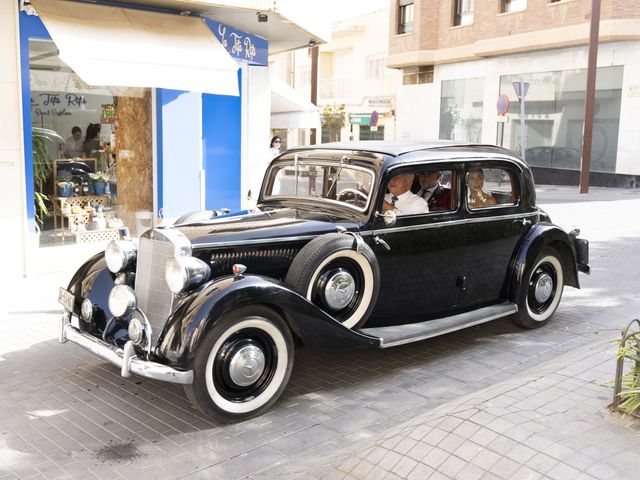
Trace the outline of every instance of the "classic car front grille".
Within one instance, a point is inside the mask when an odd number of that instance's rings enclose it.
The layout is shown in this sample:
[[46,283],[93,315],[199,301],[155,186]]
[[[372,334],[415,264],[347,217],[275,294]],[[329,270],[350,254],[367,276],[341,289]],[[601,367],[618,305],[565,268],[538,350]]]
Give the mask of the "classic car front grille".
[[151,340],[153,349],[156,345],[158,338],[172,309],[173,295],[166,285],[165,278],[165,266],[167,261],[175,255],[175,247],[169,239],[159,238],[154,239],[142,237],[139,244],[137,259],[135,290],[139,308],[146,314],[152,328]]
[[244,264],[247,268],[247,273],[255,273],[268,276],[275,278],[284,279],[290,265],[300,248],[288,247],[280,248],[264,248],[249,250],[241,250],[213,252],[209,258],[212,269],[212,277],[229,274],[232,270],[233,264],[238,263]]

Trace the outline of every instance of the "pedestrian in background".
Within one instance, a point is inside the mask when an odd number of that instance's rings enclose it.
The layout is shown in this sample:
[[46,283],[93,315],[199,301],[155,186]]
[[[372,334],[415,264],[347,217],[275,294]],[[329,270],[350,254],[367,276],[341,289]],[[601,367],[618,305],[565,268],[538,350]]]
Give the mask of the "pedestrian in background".
[[63,154],[65,158],[74,158],[83,156],[83,150],[82,131],[79,126],[74,126],[71,131],[72,135],[66,139],[63,148]]
[[280,154],[281,143],[281,139],[279,136],[275,136],[271,139],[270,146],[270,151],[273,159],[274,158]]

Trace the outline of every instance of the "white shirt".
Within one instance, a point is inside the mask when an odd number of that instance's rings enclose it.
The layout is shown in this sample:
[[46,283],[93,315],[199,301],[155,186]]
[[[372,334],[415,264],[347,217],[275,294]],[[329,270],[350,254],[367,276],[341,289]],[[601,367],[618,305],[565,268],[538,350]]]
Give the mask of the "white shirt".
[[393,202],[393,196],[390,192],[385,195],[385,200],[390,203],[393,204],[397,215],[403,215],[414,214],[429,213],[428,204],[424,199],[408,190],[407,192],[397,196],[397,201]]

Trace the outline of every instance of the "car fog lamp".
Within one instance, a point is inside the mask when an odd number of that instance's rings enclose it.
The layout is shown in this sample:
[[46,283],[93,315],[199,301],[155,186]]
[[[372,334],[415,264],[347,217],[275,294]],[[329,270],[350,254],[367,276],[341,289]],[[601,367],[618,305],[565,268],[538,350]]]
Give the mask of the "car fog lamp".
[[81,315],[83,319],[86,323],[88,323],[92,320],[93,314],[93,305],[91,301],[87,298],[83,300],[81,307]]
[[128,332],[129,338],[135,345],[140,345],[144,342],[145,338],[145,332],[144,325],[135,317],[130,320],[128,327]]
[[108,303],[109,309],[114,317],[123,317],[131,313],[136,308],[137,304],[135,293],[132,288],[126,285],[116,285],[110,292]]
[[105,259],[107,266],[111,272],[118,273],[132,266],[135,262],[137,251],[137,247],[136,243],[130,240],[112,240],[107,246],[105,250]]
[[211,271],[209,265],[197,258],[190,256],[179,256],[168,260],[165,269],[165,277],[166,283],[170,291],[176,294],[195,287],[205,282],[209,277]]

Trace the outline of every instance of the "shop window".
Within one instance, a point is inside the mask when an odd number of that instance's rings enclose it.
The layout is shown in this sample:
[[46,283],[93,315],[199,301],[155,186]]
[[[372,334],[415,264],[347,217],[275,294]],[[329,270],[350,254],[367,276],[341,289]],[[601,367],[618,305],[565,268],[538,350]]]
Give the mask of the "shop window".
[[413,1],[403,0],[399,0],[398,7],[398,22],[397,33],[400,34],[410,33],[413,32],[414,6]]
[[482,78],[475,78],[471,79],[464,79],[443,81],[441,91],[439,138],[444,139],[474,142],[480,142],[482,138],[482,126],[484,83]]
[[424,65],[422,66],[417,66],[407,67],[403,69],[403,84],[406,85],[422,84],[429,83],[433,83],[434,73],[434,65]]
[[135,230],[136,213],[151,211],[153,197],[151,139],[151,97],[149,89],[87,85],[59,58],[57,46],[50,40],[30,39],[29,43],[30,73],[30,91],[33,153],[34,199],[37,225],[41,232],[40,242],[43,246],[63,242],[68,243],[117,238],[117,227],[128,226],[133,235],[140,233]]
[[364,125],[360,125],[359,132],[359,140],[384,140],[384,125],[374,126]]
[[502,5],[501,12],[505,13],[509,12],[513,12],[526,10],[527,6],[527,0],[502,0]]
[[[511,75],[500,77],[500,94],[507,94],[512,102],[509,111],[510,121],[504,124],[504,146],[522,154],[521,138],[520,105],[514,91],[513,82],[521,80],[529,83],[529,88],[525,101],[525,116],[526,142],[524,153],[527,162],[533,166],[574,170],[579,170],[582,154],[582,134],[584,126],[584,103],[587,69],[529,73],[525,75]],[[616,172],[624,66],[598,67],[595,97],[595,112],[591,158],[591,170],[599,172]]]
[[462,26],[472,24],[473,22],[474,0],[453,0],[454,11],[453,26]]

